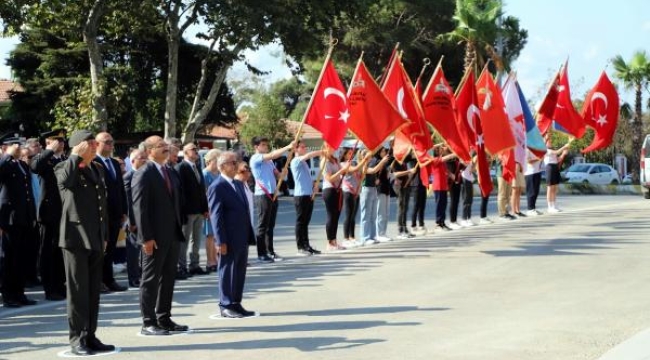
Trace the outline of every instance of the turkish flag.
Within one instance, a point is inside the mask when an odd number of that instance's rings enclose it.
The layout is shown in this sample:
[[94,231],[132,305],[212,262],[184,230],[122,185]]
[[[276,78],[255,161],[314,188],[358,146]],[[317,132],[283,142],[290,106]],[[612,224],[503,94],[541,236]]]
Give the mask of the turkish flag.
[[503,88],[502,93],[505,103],[505,109],[508,116],[510,129],[515,140],[514,153],[515,161],[520,164],[520,165],[523,170],[526,166],[526,149],[527,145],[526,140],[526,129],[523,111],[518,92],[514,75],[511,75]]
[[321,74],[321,78],[313,92],[312,97],[312,101],[307,111],[305,122],[313,127],[322,133],[323,138],[331,148],[337,149],[340,145],[347,132],[348,126],[348,119],[350,116],[345,89],[342,84],[331,60],[328,58],[325,63]]
[[537,112],[538,116],[537,125],[543,135],[549,130],[552,123],[553,117],[559,94],[559,84],[560,72],[558,71],[550,84],[547,92]]
[[[399,58],[396,58],[392,63],[383,86],[382,91],[403,117],[409,121],[409,123],[396,131],[395,143],[401,151],[406,148],[401,142],[406,140],[410,143],[414,150],[419,162],[423,162],[429,159],[428,150],[432,147],[432,143],[429,131],[426,125],[423,112],[410,79],[406,73]],[[403,151],[397,152],[394,147],[394,155],[397,160],[401,162],[408,153]],[[401,132],[403,136],[397,136]]]
[[595,130],[594,138],[591,144],[581,152],[584,153],[601,149],[608,147],[612,142],[617,125],[619,116],[619,97],[615,88],[604,71],[603,71],[598,81],[588,94],[583,105],[582,115],[586,124]]
[[456,99],[457,109],[457,119],[460,121],[459,126],[459,131],[464,125],[466,134],[465,141],[468,141],[468,147],[476,149],[477,163],[477,170],[479,185],[481,190],[482,196],[486,197],[492,192],[493,186],[489,170],[489,165],[487,161],[482,123],[478,106],[478,98],[475,85],[475,78],[473,70],[469,70],[464,83],[463,83]]
[[364,144],[369,150],[375,150],[382,145],[383,141],[392,133],[407,122],[393,106],[383,93],[373,78],[368,71],[364,63],[360,60],[354,73],[351,86],[349,89],[348,97],[350,116],[348,123],[350,131],[356,135]]
[[516,145],[515,139],[511,130],[511,125],[505,110],[504,100],[492,77],[488,71],[484,68],[476,84],[480,115],[483,126],[485,146],[488,151],[492,154],[496,154],[507,149],[511,148]]
[[468,149],[458,133],[455,109],[456,105],[453,90],[445,78],[442,67],[438,65],[423,95],[422,100],[424,115],[427,122],[433,126],[447,144],[452,152],[458,156],[462,161],[467,162],[471,160]]
[[560,76],[558,90],[559,92],[557,102],[552,119],[570,134],[576,138],[581,138],[585,132],[585,124],[583,118],[575,109],[571,99],[569,82],[568,77],[568,61],[561,71]]

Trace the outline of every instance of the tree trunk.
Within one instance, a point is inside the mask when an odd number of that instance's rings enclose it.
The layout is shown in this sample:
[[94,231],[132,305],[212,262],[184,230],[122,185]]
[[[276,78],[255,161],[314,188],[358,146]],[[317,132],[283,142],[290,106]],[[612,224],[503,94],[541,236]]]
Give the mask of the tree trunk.
[[476,60],[476,52],[475,48],[471,42],[467,42],[466,45],[465,55],[464,60],[464,66],[465,72],[471,66],[473,61]]
[[176,137],[176,118],[178,83],[178,56],[180,40],[180,35],[178,25],[178,19],[172,16],[168,16],[168,72],[166,94],[166,103],[164,119],[165,123],[164,134],[165,138]]
[[632,177],[634,183],[639,183],[640,177],[640,152],[642,147],[643,137],[642,107],[642,87],[640,82],[635,85],[635,110],[632,125],[632,150],[628,165],[628,169],[631,169]]
[[[199,110],[195,113],[193,117],[189,119],[183,132],[182,139],[182,143],[194,142],[196,131],[201,127],[209,112],[210,112],[219,93],[221,86],[225,80],[226,75],[231,65],[230,63],[225,63],[219,70],[211,86],[209,95]],[[196,95],[200,97],[200,94]]]
[[93,117],[93,121],[101,131],[107,131],[107,122],[108,116],[106,108],[105,89],[105,83],[102,77],[103,71],[103,64],[101,54],[97,40],[97,31],[99,26],[99,22],[103,14],[104,10],[105,0],[96,0],[91,9],[86,21],[83,31],[83,38],[88,50],[90,68],[92,95]]

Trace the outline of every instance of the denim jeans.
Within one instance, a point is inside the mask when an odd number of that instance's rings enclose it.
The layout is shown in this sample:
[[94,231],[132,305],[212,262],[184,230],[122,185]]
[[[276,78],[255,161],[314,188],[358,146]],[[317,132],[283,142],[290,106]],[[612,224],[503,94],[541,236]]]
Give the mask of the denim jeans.
[[363,186],[361,189],[360,199],[361,217],[361,237],[363,241],[370,239],[375,239],[377,235],[376,219],[377,217],[377,191],[375,187],[369,187]]
[[387,226],[389,216],[389,212],[390,198],[388,194],[377,193],[377,207],[376,224],[377,236],[386,236]]

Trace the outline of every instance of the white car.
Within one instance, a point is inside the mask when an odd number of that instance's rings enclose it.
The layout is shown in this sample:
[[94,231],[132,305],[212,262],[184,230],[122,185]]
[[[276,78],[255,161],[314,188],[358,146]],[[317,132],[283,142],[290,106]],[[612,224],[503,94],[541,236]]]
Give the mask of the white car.
[[608,165],[599,163],[582,163],[578,164],[575,164],[570,167],[564,172],[563,177],[568,183],[577,183],[588,184],[605,185],[612,184],[616,185],[620,183],[619,175],[615,169]]
[[646,135],[641,149],[640,162],[640,185],[644,188],[643,192],[645,199],[650,199],[650,135]]

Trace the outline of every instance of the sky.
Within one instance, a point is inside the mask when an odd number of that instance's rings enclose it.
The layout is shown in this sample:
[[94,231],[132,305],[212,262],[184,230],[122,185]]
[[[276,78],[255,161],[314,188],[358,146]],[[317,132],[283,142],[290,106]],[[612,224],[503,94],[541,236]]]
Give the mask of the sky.
[[[594,84],[604,69],[613,81],[613,68],[609,63],[614,56],[621,55],[627,62],[636,50],[646,50],[650,56],[650,1],[646,0],[591,0],[504,0],[506,14],[519,18],[521,27],[528,30],[528,42],[513,66],[525,95],[530,99],[539,100],[554,74],[568,57],[569,61],[569,77],[573,98],[581,98]],[[290,76],[288,69],[282,65],[279,45],[272,45],[246,54],[249,61],[264,70],[273,71],[264,80],[269,83]],[[19,41],[15,38],[0,38],[0,79],[11,79],[10,69],[5,65],[8,54]],[[233,67],[228,77],[246,77],[247,70],[240,64]],[[631,93],[620,90],[621,100],[631,102],[633,98]]]

